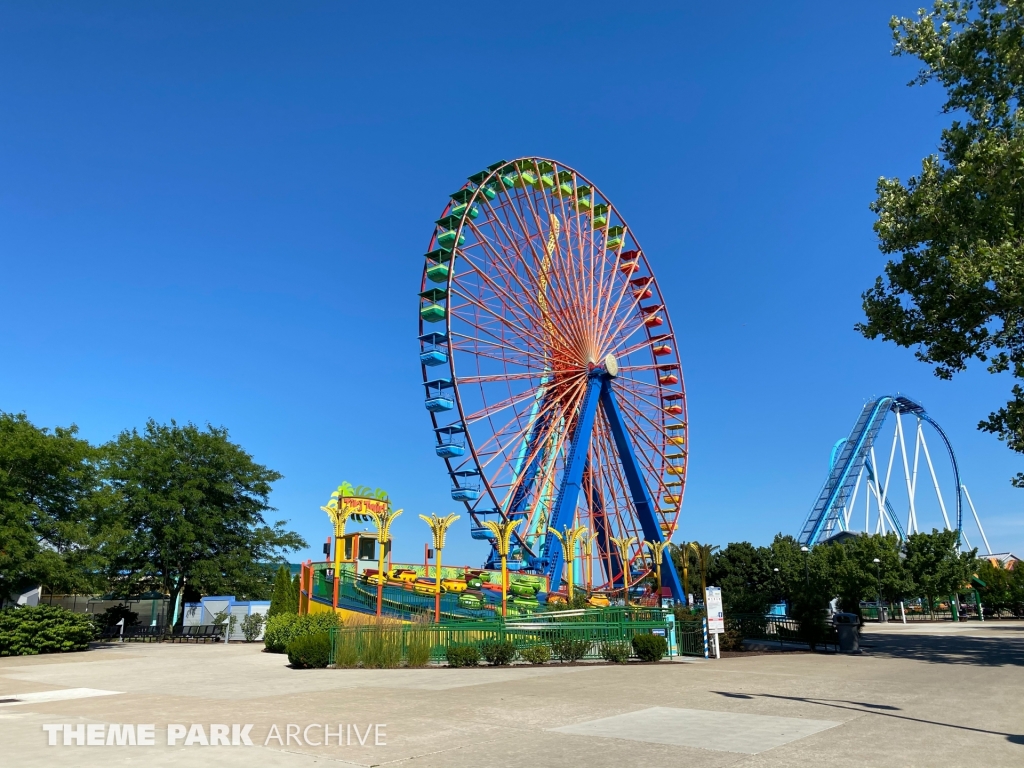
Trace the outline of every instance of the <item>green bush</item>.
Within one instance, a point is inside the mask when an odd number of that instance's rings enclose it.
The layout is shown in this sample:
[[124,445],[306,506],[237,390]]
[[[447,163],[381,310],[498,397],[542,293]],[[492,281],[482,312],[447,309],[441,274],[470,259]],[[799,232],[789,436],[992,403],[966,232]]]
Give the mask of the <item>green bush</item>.
[[384,621],[379,624],[368,626],[363,632],[362,637],[361,660],[364,667],[369,668],[395,668],[401,665],[401,625],[395,626]]
[[523,660],[531,664],[540,665],[548,662],[551,657],[551,648],[545,645],[539,645],[526,648],[519,652]]
[[667,642],[665,638],[659,635],[647,634],[638,634],[632,640],[632,648],[641,662],[654,662],[659,660],[667,653]]
[[509,641],[486,641],[481,644],[480,648],[483,658],[492,666],[508,665],[516,658],[516,649],[513,643]]
[[336,668],[353,668],[357,666],[359,661],[359,655],[358,632],[350,630],[340,629],[335,636],[335,651],[334,664]]
[[265,647],[268,652],[284,653],[289,642],[300,636],[326,632],[340,624],[337,616],[333,611],[314,614],[302,615],[283,613],[270,617],[267,621],[264,636]]
[[262,629],[265,619],[264,615],[259,613],[247,614],[242,620],[241,627],[246,642],[251,643],[257,640]]
[[628,662],[631,653],[630,644],[623,642],[608,642],[602,644],[600,649],[601,657],[607,661],[619,664]]
[[289,661],[293,668],[303,669],[314,668],[326,668],[329,662],[330,652],[330,635],[326,632],[320,632],[315,634],[300,635],[289,642],[286,649]]
[[101,630],[117,625],[119,621],[123,618],[125,627],[139,625],[139,619],[138,613],[131,610],[123,604],[111,607],[99,614],[94,614],[93,619]]
[[558,656],[562,661],[573,663],[583,658],[589,650],[592,644],[590,640],[581,638],[562,638],[555,641],[551,644],[551,648],[554,654]]
[[412,667],[424,667],[429,663],[431,650],[431,631],[425,628],[411,631],[408,636],[406,659],[407,666]]
[[17,656],[87,650],[89,641],[95,636],[95,624],[89,615],[77,614],[58,606],[40,605],[36,607],[28,607],[0,610],[0,656]]
[[455,667],[478,666],[480,659],[480,651],[473,645],[451,645],[446,648],[446,657],[449,667]]

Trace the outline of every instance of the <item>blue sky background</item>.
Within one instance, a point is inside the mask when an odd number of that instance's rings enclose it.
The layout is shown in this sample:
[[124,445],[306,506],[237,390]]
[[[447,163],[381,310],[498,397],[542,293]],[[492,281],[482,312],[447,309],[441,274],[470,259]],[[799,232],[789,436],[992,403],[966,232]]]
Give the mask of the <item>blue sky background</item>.
[[[526,3],[461,6],[420,3],[3,3],[0,9],[0,410],[26,412],[38,425],[77,423],[85,437],[101,442],[150,418],[222,425],[260,461],[284,473],[272,501],[317,552],[329,531],[319,506],[342,479],[387,488],[406,513],[395,526],[397,555],[419,558],[428,531],[415,514],[456,511],[423,407],[416,346],[416,290],[433,220],[466,176],[501,158],[536,155],[558,158],[594,179],[629,220],[657,272],[679,339],[691,417],[691,461],[680,538],[767,543],[777,531],[797,533],[822,483],[833,441],[847,434],[867,398],[900,390],[923,402],[950,435],[994,549],[1024,551],[1023,495],[1008,485],[1022,459],[974,426],[1007,397],[1011,381],[976,369],[942,383],[908,351],[859,337],[860,295],[885,265],[871,228],[875,180],[881,175],[907,177],[936,146],[944,118],[938,88],[906,88],[916,62],[892,58],[888,18],[920,6],[920,1],[831,5],[817,2],[714,4]],[[470,539],[465,514],[450,537],[445,561],[479,563],[485,546]]]

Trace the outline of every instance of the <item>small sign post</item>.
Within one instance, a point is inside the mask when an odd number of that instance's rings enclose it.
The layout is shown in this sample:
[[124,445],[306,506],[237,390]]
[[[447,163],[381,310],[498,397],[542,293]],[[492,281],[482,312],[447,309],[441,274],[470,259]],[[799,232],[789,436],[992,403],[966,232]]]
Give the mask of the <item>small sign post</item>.
[[715,655],[716,659],[720,659],[720,651],[718,635],[724,632],[724,617],[722,605],[721,589],[717,587],[706,587],[705,596],[705,603],[708,625],[708,633],[714,636],[714,641]]

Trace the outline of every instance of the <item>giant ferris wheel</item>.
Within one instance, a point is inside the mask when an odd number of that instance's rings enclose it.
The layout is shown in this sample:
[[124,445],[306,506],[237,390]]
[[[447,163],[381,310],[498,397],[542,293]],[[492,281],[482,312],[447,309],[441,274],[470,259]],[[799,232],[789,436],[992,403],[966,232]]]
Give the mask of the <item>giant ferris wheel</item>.
[[[420,355],[426,406],[433,424],[436,454],[445,461],[453,499],[465,503],[475,538],[491,540],[490,567],[497,561],[496,547],[484,520],[521,520],[511,546],[509,568],[548,576],[555,591],[563,578],[564,556],[551,531],[583,525],[589,534],[591,583],[599,591],[633,587],[655,568],[644,542],[668,542],[677,527],[685,484],[688,450],[686,399],[677,345],[665,301],[644,251],[620,212],[598,188],[577,171],[553,160],[531,157],[499,162],[474,175],[450,198],[437,222],[425,258],[420,295]],[[666,551],[662,579],[681,600],[682,588]]]

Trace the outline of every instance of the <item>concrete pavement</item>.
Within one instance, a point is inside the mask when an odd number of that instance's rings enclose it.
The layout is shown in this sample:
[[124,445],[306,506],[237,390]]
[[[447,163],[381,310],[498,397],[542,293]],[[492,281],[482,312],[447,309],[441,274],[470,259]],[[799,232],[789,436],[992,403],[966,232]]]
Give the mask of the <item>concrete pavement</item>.
[[[397,670],[291,670],[284,656],[262,653],[257,645],[124,644],[68,655],[0,659],[0,763],[19,766],[212,766],[407,765],[417,768],[467,768],[515,766],[858,766],[1021,766],[1024,761],[1024,622],[868,626],[859,656],[794,653],[744,656],[707,662],[656,665]],[[152,725],[153,746],[116,746],[127,725]],[[239,746],[203,746],[203,741],[231,742],[233,725]],[[332,744],[322,745],[325,725],[329,725]],[[76,745],[91,739],[104,745]],[[242,731],[254,746],[243,745]]]

